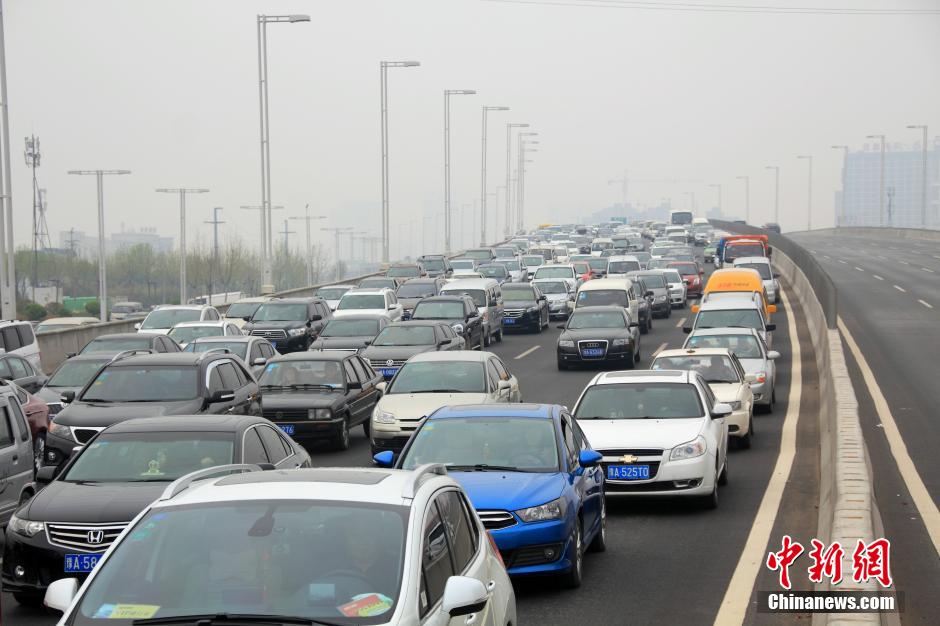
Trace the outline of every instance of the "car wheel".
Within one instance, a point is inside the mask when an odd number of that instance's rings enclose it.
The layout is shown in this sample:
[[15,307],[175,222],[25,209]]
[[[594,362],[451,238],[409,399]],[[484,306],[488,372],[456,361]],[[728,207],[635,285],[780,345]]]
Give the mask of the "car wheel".
[[604,552],[606,548],[606,500],[604,496],[601,497],[600,528],[588,548],[592,552]]
[[745,436],[737,438],[737,447],[740,449],[747,449],[751,448],[753,431],[753,417],[749,417],[748,431]]
[[366,419],[362,424],[363,431],[366,437],[370,437],[371,431],[371,421],[370,419]]
[[492,342],[492,338],[488,330],[483,332],[482,344],[485,348],[486,347],[490,346]]
[[725,465],[719,477],[718,481],[718,485],[723,486],[727,485],[728,481],[728,460],[726,455]]
[[33,452],[34,466],[37,471],[43,466],[45,447],[45,432],[39,432],[33,441]]
[[558,370],[563,371],[569,369],[569,368],[568,364],[564,362],[560,359],[558,359],[557,362],[557,368]]
[[572,548],[573,552],[572,556],[573,562],[571,568],[563,577],[563,583],[565,587],[572,588],[576,588],[580,587],[582,582],[583,566],[582,531],[582,521],[579,519],[576,525],[575,533],[572,541],[573,545]]
[[671,318],[672,313],[672,309],[671,305],[670,305],[666,313],[665,318]]
[[479,351],[483,351],[486,344],[486,334],[481,330],[478,347]]
[[641,347],[638,342],[635,354],[634,355],[634,363],[639,363],[641,360]]
[[339,450],[348,450],[350,442],[349,421],[349,415],[344,415],[342,422],[341,420],[339,433],[336,434],[333,444],[334,449]]
[[17,603],[23,606],[32,607],[42,607],[43,605],[44,594],[39,594],[20,592],[14,592],[13,596]]
[[640,333],[643,334],[648,334],[649,331],[651,326],[648,318],[645,322],[641,323],[640,328]]
[[712,492],[708,495],[700,497],[700,501],[699,502],[700,508],[707,510],[715,510],[718,506],[718,488],[719,481],[717,477],[716,478]]

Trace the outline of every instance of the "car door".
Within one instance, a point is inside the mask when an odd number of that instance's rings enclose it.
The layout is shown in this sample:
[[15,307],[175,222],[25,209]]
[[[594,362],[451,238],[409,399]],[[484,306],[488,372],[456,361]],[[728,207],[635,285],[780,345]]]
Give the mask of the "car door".
[[499,357],[494,356],[490,359],[495,368],[500,380],[508,381],[510,384],[509,402],[521,402],[522,399],[518,379],[514,376],[510,374],[504,364]]
[[31,364],[27,361],[18,357],[11,357],[9,360],[9,365],[12,372],[14,381],[20,386],[30,393],[36,393],[45,383],[48,378],[44,375],[35,371]]
[[[718,461],[719,469],[724,464],[727,452],[729,437],[729,433],[727,421],[725,417],[714,419],[709,418],[709,425],[706,427],[712,430],[712,434],[719,445],[718,452],[719,457]],[[706,410],[706,415],[710,415],[712,409],[717,402],[717,400],[710,388],[703,378],[698,377],[699,385],[705,398]]]
[[597,488],[596,475],[587,468],[582,468],[579,463],[580,445],[576,440],[571,418],[567,413],[563,413],[560,420],[561,436],[563,446],[561,450],[566,464],[565,470],[570,476],[570,482],[575,492],[575,498],[581,506],[584,538],[586,544],[588,540],[588,534],[598,521],[600,510],[598,503],[594,497],[594,492]]
[[[603,466],[599,464],[594,467],[584,468],[586,502],[586,506],[598,520],[602,512],[604,495],[603,488],[605,478]],[[593,449],[582,430],[577,421],[567,414],[578,453]]]
[[28,429],[24,430],[23,420],[16,420],[9,404],[18,400],[11,394],[6,394],[0,400],[0,524],[5,525],[20,503],[20,497],[26,485],[32,481],[34,469],[31,446],[31,438]]
[[347,385],[347,404],[349,408],[350,416],[350,426],[360,423],[363,419],[366,404],[364,400],[362,385],[351,359],[347,358],[343,362]]
[[232,414],[249,414],[248,406],[252,403],[249,399],[249,391],[244,383],[244,377],[239,376],[234,362],[227,360],[219,362],[217,369],[222,379],[223,389],[234,391],[234,397],[225,411]]
[[361,392],[362,412],[361,419],[364,421],[370,418],[371,414],[381,395],[375,386],[385,378],[378,375],[365,360],[358,356],[353,356],[349,360],[353,365],[362,386]]

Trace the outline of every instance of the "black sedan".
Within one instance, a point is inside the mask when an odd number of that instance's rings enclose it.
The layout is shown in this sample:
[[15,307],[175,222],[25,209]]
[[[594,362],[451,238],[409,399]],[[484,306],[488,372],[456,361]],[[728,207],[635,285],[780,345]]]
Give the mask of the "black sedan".
[[317,338],[310,346],[310,350],[340,350],[356,352],[370,344],[375,338],[389,323],[389,316],[377,314],[360,314],[331,319],[325,326]]
[[565,324],[558,326],[564,330],[559,337],[557,344],[557,365],[559,370],[564,370],[575,364],[605,363],[614,363],[631,370],[640,359],[640,335],[637,322],[632,321],[628,310],[618,306],[578,307]]
[[383,380],[366,361],[354,353],[337,351],[311,351],[280,356],[268,362],[259,381],[262,394],[262,411],[264,416],[274,422],[286,433],[305,445],[320,440],[328,440],[336,450],[346,450],[349,446],[351,428],[361,423],[367,436],[372,413],[381,395],[377,385]]
[[549,326],[550,320],[550,308],[546,296],[542,294],[537,286],[527,283],[502,285],[502,292],[504,304],[503,329],[508,330],[515,329],[532,331],[538,333]]
[[12,593],[21,604],[40,606],[47,586],[56,579],[73,576],[83,579],[124,528],[142,509],[159,496],[169,483],[188,473],[214,466],[236,463],[268,464],[281,469],[310,466],[310,457],[304,449],[275,428],[268,420],[256,416],[233,415],[199,416],[187,415],[127,420],[102,430],[63,467],[45,466],[38,471],[37,484],[43,489],[18,511],[6,529],[2,569],[3,591]]
[[450,324],[453,330],[465,340],[466,349],[472,349],[477,348],[483,351],[484,343],[484,331],[483,318],[472,298],[466,295],[442,295],[422,299],[416,306],[412,315],[412,320],[424,320],[441,321]]
[[452,327],[444,322],[430,320],[404,321],[389,324],[360,355],[386,380],[390,380],[402,365],[411,357],[424,352],[454,350],[464,350],[465,340],[455,333]]

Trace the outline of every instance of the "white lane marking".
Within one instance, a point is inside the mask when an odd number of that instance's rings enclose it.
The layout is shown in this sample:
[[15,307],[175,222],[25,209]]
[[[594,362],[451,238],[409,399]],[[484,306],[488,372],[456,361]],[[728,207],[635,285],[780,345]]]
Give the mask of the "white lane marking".
[[668,346],[668,343],[664,342],[653,352],[652,357],[654,358],[662,351]]
[[831,256],[827,255],[822,255],[827,259],[831,259]]
[[687,320],[688,319],[684,317],[677,321],[676,327],[679,328],[683,326],[683,325]]
[[940,259],[940,255],[931,255],[936,259]]
[[[714,622],[721,625],[743,623],[758,573],[763,569],[766,550],[792,466],[796,448],[796,430],[800,412],[802,384],[801,348],[793,315],[788,315],[788,327],[791,349],[791,378],[787,410],[781,433],[780,448],[770,480],[763,495],[759,508]],[[784,292],[780,294],[786,310],[793,310]]]
[[860,370],[872,400],[891,452],[900,473],[920,515],[937,552],[940,553],[940,512],[926,488],[909,454],[886,399],[883,394],[874,375],[858,345],[840,317],[837,319],[838,327]]
[[924,267],[920,268],[925,272],[934,273],[934,270]]
[[873,277],[878,280],[884,280],[883,277],[882,277],[878,275],[874,275],[873,273]]
[[840,259],[838,259],[838,262],[843,264],[847,264],[847,261]]
[[855,266],[854,269],[861,272],[862,272],[866,271],[857,266]]
[[898,263],[905,265],[909,265],[911,264],[907,262],[902,260],[898,260]]
[[523,358],[537,350],[541,347],[540,345],[536,345],[513,358],[516,360],[518,360]]
[[897,285],[893,285],[893,287],[901,292],[902,292],[906,293],[906,289]]
[[932,305],[925,301],[921,299],[918,299],[918,302],[922,304],[924,306],[930,309],[933,309],[934,307]]

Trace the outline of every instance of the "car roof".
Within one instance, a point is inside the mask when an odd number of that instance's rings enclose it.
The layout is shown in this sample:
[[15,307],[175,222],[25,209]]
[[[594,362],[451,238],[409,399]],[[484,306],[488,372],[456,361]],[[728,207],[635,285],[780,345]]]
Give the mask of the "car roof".
[[223,414],[207,414],[202,415],[169,415],[153,417],[135,418],[116,423],[106,429],[104,433],[177,432],[229,432],[237,429],[244,424],[260,421],[257,416]]
[[324,351],[316,350],[310,350],[277,355],[268,361],[268,363],[276,362],[299,361],[307,361],[311,360],[322,361],[340,361],[351,356],[355,356],[356,353],[348,351],[336,351],[328,350]]
[[561,405],[529,403],[520,403],[516,404],[478,404],[447,406],[442,407],[432,413],[428,419],[439,419],[477,417],[524,417],[549,419],[558,414],[562,408]]
[[731,356],[732,352],[729,348],[682,348],[678,349],[661,350],[654,358],[656,359],[665,357],[688,356],[698,355],[701,356]]
[[464,302],[464,298],[469,297],[459,293],[447,294],[443,294],[433,296],[429,296],[421,299],[418,303],[418,305],[427,302],[452,302],[457,301]]
[[449,283],[442,288],[442,291],[455,291],[461,288],[470,289],[485,289],[494,286],[498,286],[499,282],[491,278],[481,278],[477,279],[463,279],[455,283]]
[[221,320],[206,320],[202,321],[190,321],[180,322],[174,325],[174,328],[181,327],[222,327],[231,324],[231,321]]
[[633,283],[631,280],[623,278],[602,278],[600,279],[592,280],[588,281],[581,285],[580,291],[586,291],[608,289],[621,289],[628,290],[632,287]]
[[419,326],[430,327],[441,325],[451,326],[442,320],[404,320],[390,323],[388,327],[415,327]]
[[770,260],[766,257],[760,256],[750,256],[748,257],[743,257],[735,258],[732,267],[736,267],[740,264],[749,263],[758,263],[770,265],[771,264]]
[[222,356],[228,356],[223,352],[216,353],[212,352],[194,353],[182,352],[152,353],[130,355],[126,357],[115,361],[108,366],[115,367],[135,365],[191,366],[198,364],[200,360],[217,355]]
[[249,335],[229,335],[227,336],[218,336],[198,337],[193,339],[190,343],[210,343],[214,342],[221,343],[242,342],[247,343],[253,341],[259,341],[266,340],[262,337]]
[[335,321],[348,321],[365,320],[378,321],[382,319],[388,319],[386,315],[382,314],[376,314],[361,313],[357,314],[344,315],[341,317],[335,317],[327,320],[327,324],[332,323]]
[[383,295],[388,292],[393,291],[389,288],[385,287],[381,287],[379,288],[355,288],[348,291],[342,296],[344,298],[348,295]]
[[652,383],[685,384],[693,380],[692,372],[684,370],[622,370],[599,373],[588,385],[636,383]]
[[411,278],[405,281],[404,281],[403,285],[414,284],[432,284],[436,283],[441,279],[438,277],[419,277],[415,278]]
[[610,262],[623,261],[638,261],[637,257],[633,255],[613,255],[606,258]]
[[91,339],[89,342],[100,340],[111,340],[130,339],[134,338],[141,339],[145,338],[152,339],[160,335],[152,335],[133,332],[127,333],[112,333],[99,335]]
[[318,292],[320,289],[343,288],[350,288],[348,289],[356,288],[357,285],[353,283],[344,283],[338,284],[325,285],[317,289]]
[[756,329],[739,327],[731,328],[724,327],[720,328],[706,328],[694,329],[690,335],[691,336],[732,336],[744,334],[759,337],[759,335]]
[[[59,366],[73,362],[98,361],[103,363],[109,361],[113,358],[113,354],[106,352],[91,352],[87,353],[81,353],[71,357],[62,362]],[[16,356],[15,353],[12,355]]]
[[270,297],[261,296],[257,297],[242,298],[230,304],[251,303],[262,303],[270,300]]
[[457,351],[427,352],[418,354],[410,358],[408,362],[422,362],[426,361],[443,362],[453,361],[468,362],[485,362],[492,354],[484,351],[462,350],[455,350]]
[[177,305],[173,304],[166,304],[162,305],[158,305],[154,310],[203,310],[209,308],[214,308],[208,305],[194,304]]
[[578,306],[572,313],[572,315],[586,312],[588,313],[609,312],[622,313],[627,312],[627,309],[618,305],[598,305],[596,306]]
[[[760,303],[752,299],[751,292],[739,292],[743,295],[740,297],[732,297],[725,299],[703,301],[700,305],[699,312],[714,310],[735,310],[752,309],[762,311],[763,307]],[[735,292],[725,292],[728,293],[737,293]]]
[[291,298],[271,297],[266,303],[303,303],[305,304],[315,302],[323,302],[322,298],[315,296],[309,297],[295,297]]

